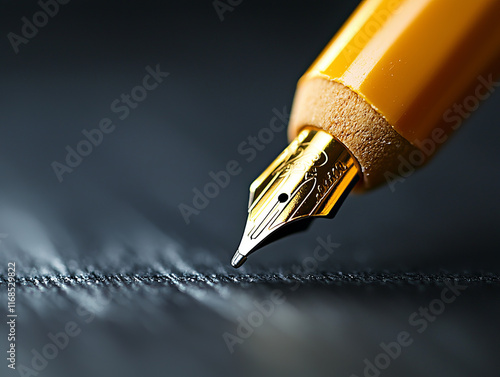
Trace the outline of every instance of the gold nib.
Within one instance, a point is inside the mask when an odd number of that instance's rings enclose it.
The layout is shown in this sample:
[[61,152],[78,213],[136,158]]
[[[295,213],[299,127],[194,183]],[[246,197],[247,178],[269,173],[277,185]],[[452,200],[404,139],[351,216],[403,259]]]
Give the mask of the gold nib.
[[279,234],[283,227],[288,228],[288,224],[300,219],[306,219],[315,216],[324,216],[333,215],[345,196],[359,179],[360,170],[357,163],[344,146],[328,133],[317,128],[307,127],[296,138],[250,186],[250,196],[247,221],[241,242],[231,262],[232,266],[238,268],[246,261],[248,255]]

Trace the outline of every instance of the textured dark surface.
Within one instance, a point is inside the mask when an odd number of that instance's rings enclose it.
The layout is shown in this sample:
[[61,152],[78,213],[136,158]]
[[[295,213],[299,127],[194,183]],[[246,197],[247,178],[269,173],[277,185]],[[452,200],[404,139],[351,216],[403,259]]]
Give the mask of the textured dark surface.
[[[105,2],[72,0],[15,55],[5,35],[20,31],[23,16],[30,17],[40,8],[35,1],[4,1],[0,7],[0,107],[0,312],[2,324],[7,310],[5,284],[8,261],[17,263],[18,365],[32,366],[33,350],[40,351],[72,320],[82,331],[36,376],[249,376],[363,376],[365,360],[372,361],[381,353],[381,342],[390,343],[406,330],[414,341],[379,375],[384,376],[498,376],[500,302],[498,216],[500,209],[498,91],[481,106],[429,164],[391,192],[387,187],[362,196],[349,196],[334,220],[317,220],[307,231],[276,242],[253,255],[242,269],[236,271],[228,265],[244,227],[249,184],[287,144],[285,132],[280,133],[248,162],[237,146],[269,125],[274,109],[290,108],[296,81],[354,8],[357,1],[243,1],[221,21],[210,2]],[[118,127],[60,184],[50,166],[53,161],[64,161],[66,145],[75,146],[82,138],[82,130],[95,128],[103,117],[111,117]],[[191,204],[194,188],[202,189],[210,179],[209,172],[223,170],[229,160],[239,161],[242,170],[187,226],[178,209],[180,203]],[[142,82],[146,67],[158,64],[171,74],[123,121],[109,109],[112,101]],[[232,354],[223,339],[225,333],[237,334],[238,326],[278,293],[282,299]],[[464,288],[422,332],[409,320],[413,313],[435,304],[452,285]],[[336,244],[321,263],[313,259],[319,238]],[[0,354],[7,354],[6,325],[0,325]],[[5,360],[0,362],[0,376],[21,375],[8,369]]]
[[[359,285],[375,285],[402,286],[407,285],[419,287],[441,285],[445,282],[452,281],[469,285],[480,284],[496,284],[500,283],[500,276],[493,274],[437,274],[403,273],[398,274],[390,273],[333,273],[327,272],[320,274],[309,274],[305,275],[276,273],[260,274],[241,274],[237,275],[231,274],[162,274],[157,272],[137,273],[104,274],[97,271],[85,274],[67,275],[54,274],[50,275],[37,275],[18,278],[16,283],[25,289],[36,288],[40,289],[49,288],[59,288],[81,286],[93,284],[104,287],[115,286],[128,286],[132,288],[136,285],[164,285],[175,286],[179,284],[188,284],[197,286],[226,285],[224,284],[247,286],[257,284],[300,285],[335,285],[340,286]],[[2,276],[0,284],[4,284],[8,281]]]
[[[490,274],[350,273],[312,273],[301,275],[290,273],[249,274],[217,273],[162,273],[150,270],[139,273],[104,274],[98,271],[65,275],[55,273],[19,278],[18,287],[20,326],[20,360],[29,365],[32,349],[39,351],[50,341],[49,335],[61,332],[69,321],[75,322],[81,331],[43,371],[42,375],[62,375],[85,376],[89,374],[108,375],[231,375],[235,369],[239,375],[362,375],[366,359],[373,360],[381,352],[380,343],[391,343],[403,330],[411,334],[413,341],[383,374],[412,376],[431,375],[435,371],[447,375],[495,375],[496,363],[494,356],[499,350],[496,333],[489,330],[498,315],[499,277]],[[450,285],[460,287],[462,293],[420,333],[408,318],[421,307],[427,307]],[[247,321],[256,313],[259,304],[269,311],[242,343],[227,347],[222,334],[237,334],[242,318]],[[284,302],[268,307],[273,292],[279,292]],[[148,270],[143,266],[135,270]]]

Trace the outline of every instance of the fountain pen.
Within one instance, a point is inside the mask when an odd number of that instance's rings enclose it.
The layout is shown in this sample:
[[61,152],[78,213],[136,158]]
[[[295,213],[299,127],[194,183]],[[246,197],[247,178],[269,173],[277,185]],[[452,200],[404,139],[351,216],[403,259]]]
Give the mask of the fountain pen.
[[231,262],[234,267],[240,267],[252,252],[273,241],[306,225],[315,217],[332,217],[349,192],[367,190],[386,183],[393,189],[427,161],[462,123],[500,84],[496,80],[500,71],[500,0],[367,0],[362,2],[299,81],[293,103],[288,130],[290,144],[251,185],[247,220],[241,242]]

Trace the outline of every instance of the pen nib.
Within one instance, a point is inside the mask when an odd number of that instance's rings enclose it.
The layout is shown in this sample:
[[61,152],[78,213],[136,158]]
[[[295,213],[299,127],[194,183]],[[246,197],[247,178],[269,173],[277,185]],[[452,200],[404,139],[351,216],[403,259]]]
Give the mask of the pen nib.
[[247,221],[241,242],[231,261],[233,267],[238,268],[245,262],[249,254],[261,247],[272,239],[277,238],[293,227],[289,225],[297,220],[310,218],[314,216],[326,216],[334,214],[336,209],[359,178],[360,170],[357,163],[344,146],[328,133],[317,128],[307,127],[296,138],[250,186],[250,196]]
[[245,255],[239,253],[239,250],[237,250],[234,255],[231,261],[231,265],[236,268],[237,268],[241,267],[246,260],[247,259]]

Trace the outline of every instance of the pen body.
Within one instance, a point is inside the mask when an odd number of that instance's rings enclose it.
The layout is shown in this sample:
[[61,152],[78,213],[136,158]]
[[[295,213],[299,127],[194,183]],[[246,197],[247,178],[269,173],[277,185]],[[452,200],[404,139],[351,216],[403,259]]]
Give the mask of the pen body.
[[423,164],[448,138],[449,134],[459,126],[496,88],[500,64],[500,0],[368,0],[361,4],[305,74],[299,81],[291,117],[289,134],[292,139],[304,126],[315,126],[327,130],[347,147],[361,165],[363,178],[358,188],[367,189],[388,181],[395,174],[401,174],[401,163],[405,161],[417,167]]

